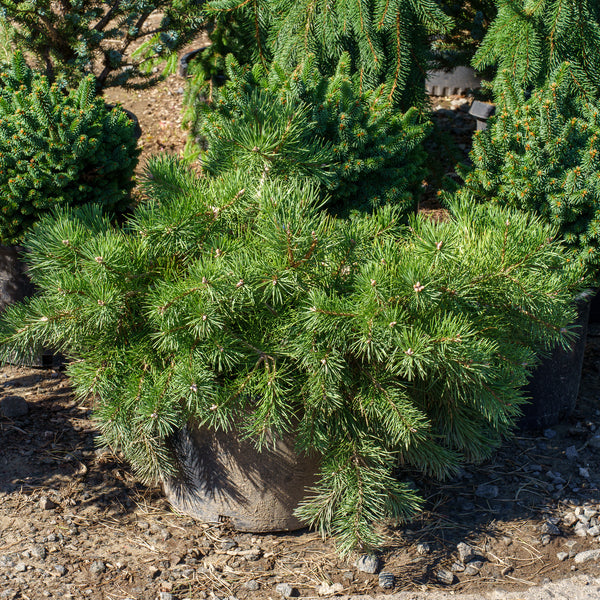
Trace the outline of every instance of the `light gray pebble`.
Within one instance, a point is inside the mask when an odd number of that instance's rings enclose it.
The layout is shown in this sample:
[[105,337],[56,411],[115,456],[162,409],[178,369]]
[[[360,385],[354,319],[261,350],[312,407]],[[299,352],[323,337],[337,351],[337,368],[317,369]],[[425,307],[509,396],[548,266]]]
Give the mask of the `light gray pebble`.
[[575,535],[579,537],[587,537],[587,532],[589,528],[586,524],[580,522],[575,526],[574,531]]
[[452,572],[445,569],[439,569],[435,574],[436,578],[442,583],[447,585],[451,585],[454,581],[455,577]]
[[547,534],[545,534],[541,536],[540,540],[543,546],[548,545],[551,541],[551,536]]
[[587,445],[591,447],[596,449],[600,449],[600,435],[595,435],[588,440]]
[[16,396],[6,396],[0,400],[0,414],[7,418],[12,419],[22,417],[28,414],[29,410],[28,404],[23,397],[14,395]]
[[587,530],[587,535],[591,537],[597,537],[600,533],[600,526],[596,525],[591,527]]
[[30,549],[31,556],[34,558],[41,560],[45,560],[45,559],[47,555],[47,551],[46,549],[43,545],[37,544]]
[[420,555],[426,555],[430,553],[431,549],[429,544],[425,542],[421,543],[419,543],[416,548],[417,553]]
[[17,573],[21,573],[26,571],[27,570],[27,566],[24,562],[20,562],[14,567],[14,571]]
[[357,569],[360,571],[373,574],[376,573],[379,568],[379,559],[376,557],[368,555],[362,555],[357,559],[356,564]]
[[162,591],[164,592],[159,592],[157,599],[158,600],[173,600],[173,595],[169,592],[168,592]]
[[481,484],[476,488],[475,495],[485,499],[493,499],[499,496],[499,490],[498,486],[490,484]]
[[555,436],[556,438],[557,432],[554,430],[549,428],[549,429],[544,430],[544,437],[546,437],[548,439],[553,439]]
[[572,512],[567,512],[562,518],[562,523],[568,527],[569,527],[573,526],[578,520],[577,516]]
[[460,542],[457,546],[458,555],[461,562],[466,564],[467,563],[474,558],[475,554],[474,550],[472,546],[464,542]]
[[243,586],[245,590],[252,591],[256,591],[260,588],[260,584],[258,581],[254,580],[250,580],[246,582],[245,582]]
[[556,554],[557,559],[562,562],[563,561],[564,561],[569,557],[569,553],[565,552],[560,552]]
[[590,474],[589,469],[588,469],[584,467],[580,467],[579,470],[579,474],[580,476],[585,478],[588,479],[590,478]]
[[584,507],[584,516],[590,519],[594,517],[599,513],[596,509],[589,507]]
[[477,560],[469,562],[466,566],[464,574],[469,576],[478,574],[481,569],[483,566],[483,561],[480,561]]
[[95,560],[97,561],[92,562],[89,569],[92,574],[100,574],[105,572],[106,570],[106,566],[104,562],[100,560]]
[[288,598],[292,596],[294,592],[294,588],[289,584],[287,583],[280,583],[275,586],[275,591],[281,596],[285,598]]
[[54,570],[56,574],[60,576],[64,576],[67,572],[67,570],[65,566],[63,565],[54,565]]
[[574,446],[570,446],[566,448],[565,453],[566,458],[570,460],[576,460],[578,457],[578,452],[576,447]]
[[600,558],[600,549],[596,549],[590,550],[580,552],[575,555],[574,560],[575,563],[579,564],[583,563]]
[[40,509],[45,511],[47,510],[51,510],[57,507],[56,503],[55,503],[46,496],[42,496],[39,501],[39,505]]
[[451,569],[452,572],[462,572],[465,570],[465,566],[463,563],[459,561],[455,561],[452,566]]

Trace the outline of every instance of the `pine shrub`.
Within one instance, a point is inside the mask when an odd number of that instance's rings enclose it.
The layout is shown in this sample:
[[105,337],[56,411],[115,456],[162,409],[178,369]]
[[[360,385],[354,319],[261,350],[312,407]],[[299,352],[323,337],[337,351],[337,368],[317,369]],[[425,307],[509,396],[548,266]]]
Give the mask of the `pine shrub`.
[[501,110],[488,124],[487,130],[476,133],[471,154],[474,167],[464,174],[465,183],[459,192],[461,196],[527,211],[540,216],[544,221],[557,227],[570,251],[567,260],[578,262],[597,273],[600,260],[600,104],[574,100],[573,77],[570,65],[563,65],[545,86],[535,92],[528,98],[525,90],[514,83],[510,72],[501,73],[498,86]]
[[101,204],[107,211],[121,211],[127,207],[133,183],[132,177],[139,153],[134,132],[134,124],[120,108],[109,109],[101,99],[95,97],[95,84],[93,76],[85,77],[76,89],[68,90],[57,84],[49,85],[47,79],[27,66],[21,53],[15,53],[11,66],[0,70],[0,244],[19,244],[25,231],[45,213],[59,205],[80,205],[92,202]]
[[274,63],[268,72],[258,63],[252,68],[240,66],[232,56],[228,57],[227,73],[229,82],[214,93],[213,103],[197,97],[188,114],[191,144],[188,149],[192,157],[198,153],[198,141],[208,149],[201,156],[202,168],[213,176],[238,168],[259,173],[266,169],[281,173],[301,173],[311,176],[322,185],[322,197],[327,197],[329,211],[341,214],[354,209],[369,210],[384,204],[396,204],[406,213],[415,209],[425,174],[425,157],[421,144],[429,129],[415,109],[402,113],[395,109],[390,99],[389,88],[383,85],[372,91],[362,90],[359,76],[352,76],[349,56],[345,54],[340,59],[335,74],[327,78],[322,77],[312,56],[290,74]]
[[341,551],[370,550],[382,543],[373,526],[384,518],[408,519],[422,504],[415,489],[393,475],[398,465],[440,478],[455,472],[462,460],[484,460],[510,429],[524,400],[522,387],[538,351],[570,338],[563,328],[574,317],[571,301],[577,273],[564,269],[565,259],[552,229],[531,216],[490,206],[456,206],[451,221],[438,223],[415,217],[407,229],[393,205],[347,220],[334,219],[320,209],[321,197],[310,180],[229,170],[223,177],[196,177],[173,158],[163,157],[149,163],[148,202],[139,205],[123,227],[115,227],[94,207],[60,208],[31,233],[26,244],[32,277],[41,293],[5,311],[1,326],[2,350],[10,354],[42,343],[56,347],[73,359],[67,367],[79,397],[95,397],[95,413],[104,443],[122,450],[144,480],[178,472],[170,442],[174,433],[189,421],[250,437],[260,446],[271,434],[295,433],[299,451],[309,450],[322,456],[319,478],[297,513],[324,533],[335,534]]
[[[155,83],[165,74],[174,72],[177,65],[177,51],[191,41],[202,28],[204,21],[203,10],[204,0],[38,0],[27,2],[0,0],[0,17],[4,25],[11,28],[19,48],[34,53],[50,82],[64,77],[72,85],[76,85],[82,77],[93,73],[96,77],[97,90],[101,91],[107,87],[123,85],[149,86]],[[163,73],[153,71],[163,66]]]
[[474,67],[480,69],[495,65],[500,73],[507,69],[514,82],[529,91],[540,88],[548,81],[552,73],[564,62],[571,62],[572,74],[577,83],[576,93],[598,98],[600,77],[600,3],[596,0],[496,0],[498,13],[490,27],[473,61]]
[[425,78],[432,59],[429,36],[447,31],[452,23],[434,0],[375,0],[371,2],[360,0],[336,0],[329,2],[275,0],[253,0],[241,3],[237,0],[216,0],[209,3],[211,9],[233,12],[244,31],[244,37],[255,40],[252,62],[258,62],[267,67],[273,60],[290,71],[303,62],[308,54],[314,54],[316,68],[326,77],[334,75],[341,56],[345,53],[349,54],[352,73],[357,73],[365,90],[375,90],[385,83],[394,105],[402,110],[426,104]]

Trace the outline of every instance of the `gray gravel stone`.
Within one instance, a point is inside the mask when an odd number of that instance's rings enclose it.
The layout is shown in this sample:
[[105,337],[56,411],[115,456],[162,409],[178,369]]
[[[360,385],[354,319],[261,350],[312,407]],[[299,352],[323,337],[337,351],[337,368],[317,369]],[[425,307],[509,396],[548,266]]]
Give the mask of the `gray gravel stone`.
[[453,573],[445,569],[439,569],[435,574],[436,578],[442,583],[448,585],[453,584],[455,577]]
[[67,570],[65,566],[63,565],[54,565],[54,571],[60,576],[64,576],[67,572]]
[[105,572],[106,570],[106,566],[104,562],[100,560],[95,560],[97,561],[92,562],[89,569],[92,574],[100,574]]
[[260,583],[258,581],[254,580],[250,580],[246,582],[245,582],[243,586],[245,590],[252,591],[256,591],[261,588],[260,587]]
[[579,474],[580,476],[585,478],[588,479],[590,478],[590,474],[589,469],[582,467],[580,467],[579,470]]
[[462,562],[458,561],[455,561],[452,566],[451,569],[452,572],[462,572],[465,570],[465,566]]
[[159,592],[157,599],[158,600],[173,600],[173,595],[169,592],[168,592],[162,591],[164,592]]
[[580,537],[587,537],[587,532],[589,528],[586,524],[580,522],[575,525],[574,531],[575,535],[576,535]]
[[587,532],[587,535],[591,537],[595,537],[599,535],[600,535],[600,526],[597,525],[590,527]]
[[540,528],[541,533],[546,534],[553,536],[559,536],[561,533],[560,529],[554,524],[548,521],[545,521]]
[[583,563],[600,558],[600,549],[590,550],[584,551],[577,553],[573,559],[575,563],[579,564]]
[[275,591],[281,596],[285,598],[288,598],[292,596],[294,592],[294,588],[289,584],[287,583],[280,583],[275,586]]
[[576,447],[574,446],[570,446],[566,448],[565,453],[566,458],[570,460],[576,460],[578,457],[578,452]]
[[563,516],[562,521],[567,527],[570,527],[574,525],[578,520],[577,516],[572,512],[568,512]]
[[46,496],[42,496],[40,499],[39,504],[40,509],[45,511],[46,510],[50,510],[55,509],[57,505],[51,500]]
[[356,568],[360,571],[367,573],[373,574],[377,572],[379,568],[379,559],[376,557],[368,555],[361,555],[356,562]]
[[548,439],[553,439],[555,436],[556,438],[557,433],[555,430],[551,429],[547,429],[542,433],[544,433],[544,437],[545,437]]
[[464,574],[470,576],[475,575],[479,573],[479,572],[483,566],[483,561],[480,561],[477,560],[469,562],[466,566]]
[[378,580],[379,586],[384,589],[392,589],[395,584],[395,579],[394,575],[390,572],[380,572]]
[[556,554],[557,559],[562,562],[562,561],[566,560],[569,556],[569,553],[565,552],[560,552]]
[[322,582],[318,587],[317,585],[316,591],[319,596],[329,596],[337,594],[343,591],[343,585],[340,583],[334,583],[330,585],[326,582]]
[[460,542],[457,546],[458,555],[461,562],[466,564],[475,557],[475,552],[472,546],[464,542]]
[[545,534],[541,536],[540,540],[543,546],[548,545],[551,541],[552,538],[551,537],[549,534]]
[[31,556],[34,558],[41,560],[45,560],[45,559],[47,555],[47,551],[45,547],[39,544],[35,544],[30,550]]
[[27,570],[27,566],[24,562],[20,562],[14,567],[14,571],[17,573],[21,573],[26,571]]
[[24,398],[20,396],[6,396],[0,400],[0,414],[9,419],[19,418],[28,414],[29,410],[28,404]]
[[482,498],[487,499],[492,499],[496,498],[499,494],[499,490],[498,486],[490,484],[480,484],[475,491],[475,495]]
[[428,543],[419,543],[416,548],[417,553],[420,555],[426,555],[430,553],[431,549]]

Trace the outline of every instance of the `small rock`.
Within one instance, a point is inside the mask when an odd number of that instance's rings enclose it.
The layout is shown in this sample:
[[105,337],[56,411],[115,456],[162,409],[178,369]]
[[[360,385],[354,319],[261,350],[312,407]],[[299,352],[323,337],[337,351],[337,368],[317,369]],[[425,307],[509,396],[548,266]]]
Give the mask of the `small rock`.
[[39,544],[33,546],[30,550],[31,556],[34,558],[41,560],[45,560],[45,559],[47,555],[47,551],[45,547]]
[[511,537],[506,535],[503,535],[501,539],[504,545],[508,547],[508,546],[512,545],[513,541]]
[[567,527],[570,527],[574,525],[578,520],[577,516],[572,512],[568,512],[563,516],[562,521]]
[[596,449],[600,449],[600,435],[595,435],[588,440],[587,445],[591,447]]
[[579,564],[583,563],[600,558],[600,549],[596,549],[590,550],[580,552],[575,555],[574,560],[575,563]]
[[465,568],[465,575],[471,576],[474,575],[478,574],[481,569],[483,566],[483,561],[481,561],[476,560],[468,563]]
[[24,398],[20,396],[6,396],[0,400],[0,414],[7,418],[12,419],[22,417],[28,414],[29,410],[28,404]]
[[569,556],[569,553],[565,552],[560,552],[556,554],[557,559],[562,562],[566,560]]
[[541,536],[540,540],[543,546],[548,545],[551,541],[551,536],[547,534],[545,534]]
[[435,574],[436,578],[442,583],[447,585],[451,585],[454,581],[454,575],[452,572],[445,569],[439,569]]
[[575,446],[570,446],[566,448],[565,453],[566,458],[570,460],[576,460],[578,457],[578,452]]
[[431,549],[428,543],[419,543],[416,548],[417,553],[420,555],[426,555],[430,553]]
[[546,520],[540,527],[540,532],[543,534],[547,534],[553,536],[557,536],[561,535],[560,529],[554,524]]
[[221,548],[226,551],[234,548],[238,545],[235,541],[231,540],[223,540],[221,543]]
[[600,533],[600,526],[596,525],[591,527],[587,530],[587,535],[591,537],[597,537]]
[[582,467],[580,467],[579,470],[579,474],[580,476],[585,478],[588,479],[590,478],[590,474],[589,469]]
[[378,582],[380,587],[384,589],[392,589],[395,584],[395,579],[394,575],[390,572],[382,572],[379,574],[379,578]]
[[580,537],[587,537],[587,532],[589,528],[586,524],[580,522],[575,526],[574,531],[575,535],[579,536]]
[[462,572],[465,570],[465,566],[463,563],[459,561],[455,561],[452,566],[451,569],[452,572]]
[[42,496],[39,501],[39,505],[40,509],[45,511],[54,509],[57,505],[51,500],[47,497],[46,496]]
[[480,484],[475,491],[475,495],[482,498],[487,499],[492,499],[496,498],[499,494],[499,490],[498,486],[490,484]]
[[457,546],[458,555],[461,562],[465,564],[472,560],[475,556],[475,552],[472,546],[464,542],[460,542]]
[[20,562],[14,567],[14,571],[17,573],[25,572],[27,570],[27,566],[25,563],[21,562]]
[[329,584],[326,582],[322,582],[316,589],[318,596],[326,596],[333,595],[339,593],[343,591],[343,585],[340,583]]
[[543,433],[545,438],[549,439],[553,439],[557,434],[557,432],[555,430],[551,429],[545,429]]
[[159,592],[157,599],[158,600],[173,600],[173,595],[169,592],[161,591],[163,592]]
[[376,557],[368,555],[361,555],[356,562],[356,567],[359,571],[367,573],[373,574],[377,572],[379,568],[379,559]]
[[105,572],[106,570],[106,566],[104,562],[100,560],[97,560],[91,563],[89,570],[91,574],[100,574]]
[[275,586],[275,591],[281,596],[285,598],[292,597],[295,591],[290,584],[286,583],[280,583]]
[[245,582],[243,586],[245,590],[251,591],[255,591],[259,590],[260,586],[259,582],[255,580],[250,580],[246,582]]
[[583,513],[586,518],[590,519],[594,517],[599,513],[596,509],[588,507],[584,507],[584,511]]

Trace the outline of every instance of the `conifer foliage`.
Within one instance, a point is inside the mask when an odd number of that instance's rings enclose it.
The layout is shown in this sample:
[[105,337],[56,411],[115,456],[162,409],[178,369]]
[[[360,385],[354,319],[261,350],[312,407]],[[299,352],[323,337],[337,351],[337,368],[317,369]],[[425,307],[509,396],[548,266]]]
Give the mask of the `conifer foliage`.
[[96,414],[104,443],[121,448],[143,479],[177,472],[169,437],[191,420],[212,428],[232,430],[263,444],[267,433],[295,433],[299,450],[310,450],[322,456],[319,480],[298,511],[303,520],[337,537],[341,552],[372,549],[382,543],[373,526],[383,518],[406,519],[421,505],[416,490],[393,475],[398,464],[441,478],[455,471],[462,460],[483,460],[511,427],[523,398],[520,388],[538,351],[566,338],[562,329],[573,316],[571,301],[576,274],[563,269],[564,257],[549,228],[531,217],[488,206],[456,206],[452,220],[438,224],[416,217],[407,229],[393,206],[341,221],[320,210],[321,199],[310,179],[295,179],[272,172],[227,171],[222,177],[197,178],[172,157],[153,159],[147,184],[149,201],[138,206],[124,227],[116,228],[94,208],[60,209],[27,238],[28,259],[39,295],[4,312],[1,336],[3,350],[13,354],[41,343],[56,347],[74,359],[67,368],[79,395],[96,397]]
[[38,0],[26,2],[11,0],[0,0],[0,18],[5,26],[11,27],[19,47],[35,54],[44,66],[45,72],[51,83],[57,78],[66,78],[73,85],[78,83],[82,76],[95,74],[98,91],[111,86],[128,84],[149,85],[159,80],[160,74],[153,73],[153,68],[162,65],[166,72],[174,72],[177,62],[177,51],[194,38],[204,23],[202,12],[203,0]]
[[396,204],[406,213],[414,210],[425,174],[422,143],[429,126],[420,122],[416,108],[403,114],[393,107],[386,85],[370,91],[362,91],[359,75],[351,76],[350,57],[343,53],[333,76],[324,79],[315,66],[316,58],[308,54],[304,63],[289,74],[275,62],[268,72],[258,63],[252,69],[239,65],[231,55],[227,62],[228,84],[214,92],[214,101],[210,103],[197,97],[189,112],[190,139],[202,141],[208,148],[201,158],[203,169],[214,176],[233,169],[252,170],[260,174],[265,168],[284,174],[303,172],[322,184],[322,198],[327,194],[329,211],[347,214],[351,209],[370,210],[384,204]]
[[103,101],[95,96],[95,84],[93,75],[83,79],[77,88],[69,90],[55,83],[50,85],[45,77],[34,71],[26,64],[22,54],[18,51],[13,58],[12,65],[0,72],[0,244],[15,244],[20,241],[25,231],[46,212],[60,205],[79,205],[90,202],[100,203],[109,211],[121,211],[127,206],[133,183],[132,179],[139,152],[134,134],[134,124],[120,108],[110,110]]
[[429,35],[446,31],[452,23],[434,0],[337,0],[322,2],[315,0],[253,0],[241,3],[237,0],[216,0],[208,4],[214,9],[234,11],[240,24],[255,41],[253,61],[266,65],[273,60],[290,70],[303,62],[307,54],[315,54],[317,69],[325,76],[334,75],[342,53],[349,53],[352,71],[358,73],[363,87],[368,90],[377,89],[383,83],[387,84],[389,96],[397,107],[406,110],[412,106],[423,105],[425,101],[425,77],[431,61]]
[[490,66],[498,66],[498,73],[507,70],[515,82],[528,90],[541,88],[548,80],[553,71],[566,61],[572,64],[572,73],[578,84],[578,92],[598,97],[600,90],[600,3],[596,0],[497,0],[498,13],[474,59],[473,65],[480,69]]
[[505,72],[500,75],[497,87],[502,112],[492,119],[487,130],[476,133],[471,156],[475,167],[466,176],[465,184],[459,192],[461,196],[520,209],[539,215],[548,223],[558,226],[561,235],[571,250],[570,260],[575,260],[597,272],[600,265],[600,105],[574,99],[572,66],[563,65],[546,84],[528,98],[524,89],[513,82],[511,72]]

